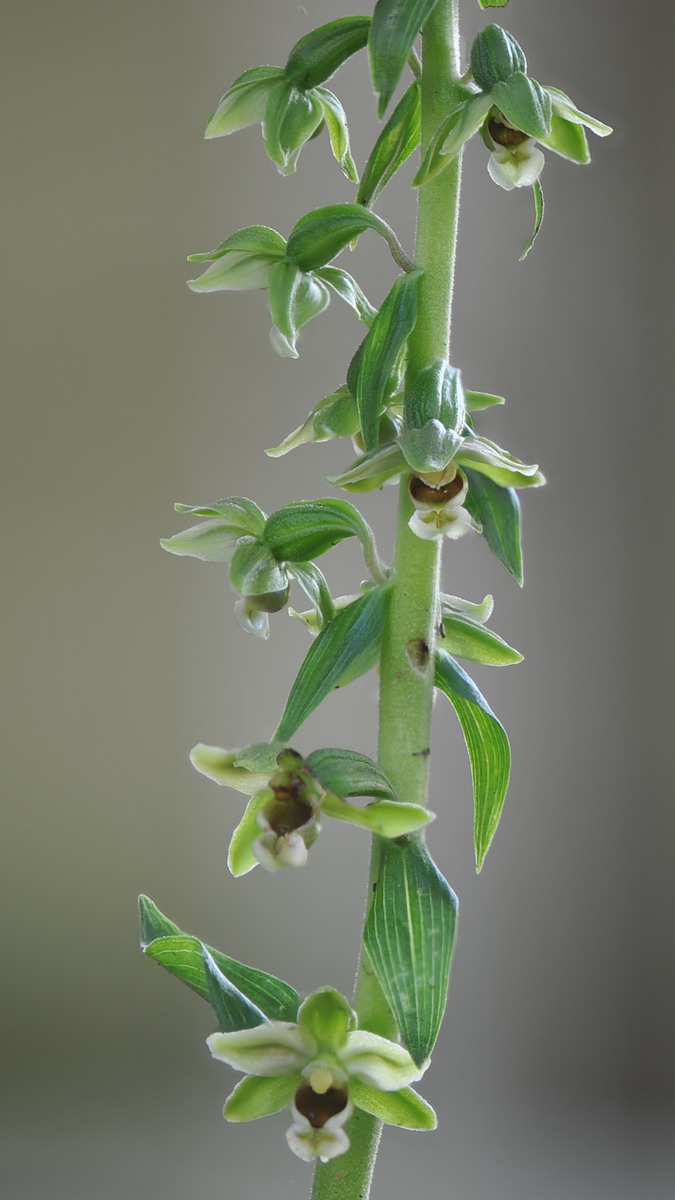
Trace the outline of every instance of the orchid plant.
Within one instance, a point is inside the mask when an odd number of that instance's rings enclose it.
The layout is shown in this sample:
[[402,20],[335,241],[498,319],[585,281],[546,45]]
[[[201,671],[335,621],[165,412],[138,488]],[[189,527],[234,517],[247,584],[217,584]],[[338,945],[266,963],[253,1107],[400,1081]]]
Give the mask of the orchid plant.
[[[479,432],[480,413],[504,402],[499,395],[469,389],[450,357],[450,324],[463,149],[478,134],[487,148],[488,176],[503,189],[533,188],[534,230],[521,258],[531,250],[545,211],[540,180],[546,148],[577,164],[590,161],[585,129],[605,137],[610,127],[582,112],[564,92],[532,79],[521,45],[497,24],[487,24],[472,43],[469,62],[460,63],[458,0],[377,0],[372,14],[334,20],[299,39],[284,65],[249,68],[225,92],[206,128],[207,138],[219,138],[260,123],[265,152],[283,176],[296,171],[303,145],[325,132],[340,170],[358,188],[352,203],[331,204],[302,215],[287,236],[258,224],[231,233],[215,250],[190,256],[205,269],[189,283],[194,292],[266,290],[273,348],[283,356],[297,357],[300,332],[338,296],[366,329],[339,388],[316,405],[301,426],[266,453],[278,458],[306,443],[350,439],[357,457],[327,482],[350,495],[398,484],[397,542],[392,566],[383,561],[366,518],[349,500],[335,496],[290,503],[268,516],[248,497],[175,508],[198,522],[161,542],[169,552],[227,565],[240,627],[264,639],[297,588],[310,605],[299,617],[312,640],[275,731],[265,740],[234,751],[200,744],[191,751],[192,764],[205,776],[248,797],[229,847],[231,873],[303,867],[328,817],[365,829],[373,842],[360,962],[352,1001],[323,985],[303,1000],[289,983],[239,962],[179,930],[146,896],[140,901],[143,951],[211,1003],[218,1029],[206,1040],[214,1058],[242,1073],[223,1110],[228,1122],[249,1121],[290,1107],[289,1148],[315,1165],[312,1200],[367,1199],[383,1122],[415,1131],[435,1128],[435,1112],[412,1087],[428,1067],[445,1009],[458,899],[427,850],[430,717],[436,691],[449,699],[465,736],[473,779],[475,862],[480,871],[498,824],[509,781],[510,749],[505,729],[457,658],[489,665],[516,664],[522,656],[488,627],[492,597],[477,604],[441,591],[441,555],[447,541],[477,533],[519,584],[523,584],[519,490],[544,484],[543,474]],[[381,717],[377,761],[344,747],[298,751],[297,733],[327,694],[378,667]],[[366,48],[382,128],[359,180],[342,103],[325,85],[347,59]],[[372,206],[405,161],[419,149],[418,224],[413,257]],[[369,230],[380,235],[401,272],[378,308],[336,258]],[[367,578],[356,595],[333,596],[317,560],[348,537],[360,543]],[[413,77],[389,111],[406,69]],[[481,8],[502,8],[508,0],[478,0]]]

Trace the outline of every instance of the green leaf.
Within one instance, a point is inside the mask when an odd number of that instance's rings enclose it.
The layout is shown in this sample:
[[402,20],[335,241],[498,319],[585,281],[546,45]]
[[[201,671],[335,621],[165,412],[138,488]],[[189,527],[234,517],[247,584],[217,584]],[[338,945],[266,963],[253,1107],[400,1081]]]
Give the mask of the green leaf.
[[263,121],[269,90],[283,79],[283,68],[266,66],[248,70],[238,77],[221,99],[216,110],[211,117],[207,125],[204,136],[208,139],[228,135]]
[[471,679],[447,653],[439,650],[436,659],[435,684],[451,702],[461,725],[470,759],[474,796],[474,837],[476,868],[480,871],[499,821],[509,782],[511,757],[508,738],[504,729]]
[[405,346],[417,319],[417,290],[423,271],[416,270],[408,274],[400,276],[384,301],[362,346],[354,390],[358,407],[365,450],[370,451],[377,447],[379,434],[379,420],[389,397],[389,381],[398,357]]
[[478,0],[479,5],[483,10],[489,8],[498,8],[505,7],[509,0]]
[[292,48],[285,67],[285,76],[301,90],[315,87],[330,78],[347,59],[366,46],[370,25],[370,16],[354,16],[340,18],[323,25],[303,36]]
[[325,815],[366,829],[370,832],[386,838],[399,838],[419,830],[434,819],[435,814],[420,806],[397,801],[381,800],[364,807],[357,807],[336,795],[328,794],[322,802],[322,811]]
[[274,264],[269,271],[268,281],[268,304],[278,337],[273,338],[274,348],[284,357],[297,357],[296,342],[299,330],[327,307],[330,297],[328,290],[322,282],[303,272],[289,260]]
[[591,157],[585,132],[581,124],[569,120],[560,115],[554,103],[552,114],[550,135],[542,139],[540,143],[566,159],[582,164],[588,163]]
[[465,395],[466,405],[469,412],[480,411],[497,405],[501,405],[505,404],[505,398],[493,394],[471,391],[466,390]]
[[382,117],[393,95],[418,35],[435,6],[436,0],[376,0],[368,42],[369,58],[374,92],[378,98],[378,116]]
[[305,760],[308,767],[324,789],[341,797],[375,797],[379,799],[396,799],[396,795],[389,781],[379,766],[368,757],[356,751],[329,748],[314,751]]
[[239,544],[232,558],[230,569],[230,581],[234,590],[243,596],[261,596],[284,592],[288,586],[287,574],[269,549],[256,540],[250,539]]
[[174,510],[179,513],[215,518],[219,517],[224,518],[228,525],[240,527],[243,533],[256,536],[262,533],[266,518],[264,512],[252,501],[243,497],[230,497],[205,506],[191,506],[180,503],[174,504]]
[[366,230],[371,229],[380,234],[390,247],[399,245],[392,229],[381,219],[361,205],[344,203],[327,206],[311,211],[300,219],[293,228],[289,237],[287,247],[287,257],[304,271],[323,267],[339,254],[344,248]]
[[498,82],[492,90],[492,102],[515,128],[534,138],[540,139],[549,135],[551,128],[552,102],[548,91],[521,71],[517,71],[506,81]]
[[356,202],[370,208],[393,176],[419,145],[421,133],[420,85],[415,81],[406,91],[383,128],[368,159],[356,197]]
[[382,635],[390,593],[387,587],[372,589],[340,611],[320,633],[310,648],[291,690],[275,737],[287,742],[333,688],[340,685],[349,671],[354,669],[378,647]]
[[603,137],[610,135],[613,131],[612,127],[581,111],[566,94],[557,88],[547,87],[547,91],[552,101],[554,109],[567,121],[584,125],[598,136]]
[[397,476],[407,469],[406,461],[397,443],[381,446],[361,457],[346,471],[340,475],[327,477],[329,482],[348,491],[358,493],[372,490],[382,487],[384,483]]
[[187,260],[196,262],[215,261],[231,253],[239,253],[266,256],[274,260],[282,259],[286,252],[286,241],[277,231],[269,227],[258,225],[254,225],[237,231],[224,240],[218,247],[211,251],[189,255]]
[[230,561],[242,536],[246,536],[242,529],[227,525],[221,520],[208,520],[168,538],[160,539],[161,547],[174,555],[195,557],[203,561],[225,563]]
[[443,649],[458,657],[488,665],[498,666],[515,664],[522,661],[523,656],[495,633],[469,618],[457,615],[443,615],[444,635],[441,642]]
[[299,501],[288,504],[270,516],[266,524],[262,540],[278,561],[295,560],[302,562],[319,557],[347,537],[355,536],[366,546],[372,545],[372,532],[358,510],[346,500],[335,498],[326,498],[309,501]]
[[240,1080],[227,1100],[222,1113],[229,1122],[241,1122],[257,1119],[280,1111],[289,1105],[301,1081],[301,1076],[297,1074],[270,1078],[257,1076],[245,1076]]
[[356,1107],[391,1125],[413,1130],[427,1131],[437,1128],[436,1115],[432,1107],[416,1092],[411,1087],[392,1092],[384,1092],[356,1080],[350,1080],[350,1096]]
[[403,1044],[419,1067],[426,1062],[436,1041],[446,1004],[450,965],[455,935],[457,898],[431,859],[425,847],[415,842],[401,844],[385,843],[382,850],[382,871],[366,923],[364,943],[368,958],[397,1023]]
[[219,1029],[223,1032],[230,1032],[246,1028],[253,1028],[265,1022],[265,1015],[258,1007],[250,1002],[225,976],[206,947],[202,946],[203,959],[209,1000],[218,1020]]
[[[205,999],[210,1000],[202,951],[204,946],[198,939],[182,933],[174,923],[161,913],[148,897],[141,896],[139,902],[141,917],[141,946],[145,953],[183,981]],[[259,1008],[268,1020],[295,1021],[301,998],[296,991],[280,979],[234,960],[207,946],[208,950],[219,969],[227,979],[246,999]]]
[[523,261],[532,248],[540,230],[544,216],[544,200],[542,188],[538,179],[532,187],[534,202],[534,207],[535,217],[533,231],[520,257],[519,261]]
[[422,162],[413,182],[413,187],[419,187],[428,182],[448,166],[464,145],[478,130],[483,123],[493,103],[490,95],[479,93],[470,95],[444,118],[431,138]]
[[490,92],[496,83],[506,81],[517,71],[525,73],[527,68],[527,62],[521,47],[512,35],[498,25],[490,24],[477,34],[471,48],[471,66],[475,82],[484,92]]
[[523,562],[521,538],[521,507],[516,491],[510,487],[502,487],[485,476],[466,468],[469,485],[465,506],[482,527],[482,534],[493,553],[503,563],[519,585],[523,585]]
[[326,624],[335,616],[335,608],[327,582],[320,569],[312,562],[288,562],[287,567],[289,573],[296,581],[305,593],[320,616],[320,625]]
[[342,104],[337,97],[328,89],[317,87],[315,93],[320,100],[333,154],[346,177],[352,182],[358,183],[358,173],[350,149],[349,135],[346,117]]
[[341,299],[345,301],[354,311],[360,321],[370,327],[378,311],[371,305],[360,287],[350,274],[340,268],[334,267],[324,267],[315,272],[316,276],[329,285]]

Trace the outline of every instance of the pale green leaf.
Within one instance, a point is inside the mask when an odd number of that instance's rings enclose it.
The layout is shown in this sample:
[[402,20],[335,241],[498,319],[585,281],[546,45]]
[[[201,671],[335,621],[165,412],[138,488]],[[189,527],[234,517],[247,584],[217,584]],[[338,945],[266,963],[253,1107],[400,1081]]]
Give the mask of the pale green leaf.
[[419,145],[421,132],[420,85],[415,81],[406,91],[383,128],[368,159],[356,197],[356,202],[370,208],[393,176]]
[[418,35],[435,6],[436,0],[377,0],[373,14],[368,44],[373,89],[378,99],[378,116],[382,116],[386,110],[405,67]]
[[417,270],[400,276],[385,299],[360,349],[354,392],[358,406],[365,451],[372,451],[377,447],[379,434],[379,420],[389,397],[389,382],[397,361],[415,324],[417,316],[417,291],[423,272]]
[[286,77],[294,83],[297,88],[304,90],[312,88],[330,78],[343,63],[366,45],[370,26],[370,16],[348,16],[331,21],[311,31],[296,42],[289,55],[284,71]]

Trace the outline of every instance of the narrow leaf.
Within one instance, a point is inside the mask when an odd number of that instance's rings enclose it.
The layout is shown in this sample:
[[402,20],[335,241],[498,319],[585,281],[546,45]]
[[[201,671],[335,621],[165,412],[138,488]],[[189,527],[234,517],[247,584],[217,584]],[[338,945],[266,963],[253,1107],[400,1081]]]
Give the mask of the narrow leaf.
[[283,73],[301,90],[315,87],[330,78],[343,62],[366,46],[370,25],[370,16],[353,16],[340,18],[323,25],[305,35],[292,47]]
[[227,864],[232,875],[236,878],[243,876],[256,867],[259,861],[254,852],[253,848],[262,832],[258,822],[258,815],[272,797],[272,792],[268,789],[259,792],[252,796],[246,807],[239,823],[233,832],[228,849]]
[[397,444],[382,446],[362,456],[346,471],[339,475],[327,477],[329,482],[348,491],[357,493],[377,489],[390,480],[395,478],[407,469],[406,460]]
[[513,488],[500,486],[485,476],[466,468],[469,485],[465,506],[482,527],[482,534],[493,553],[503,563],[519,585],[523,585],[523,562],[521,538],[521,507],[517,493]]
[[421,133],[420,85],[415,81],[406,91],[383,128],[368,159],[355,201],[370,208],[393,176],[419,145]]
[[312,562],[288,562],[287,568],[291,577],[295,579],[313,605],[320,618],[320,625],[328,623],[335,616],[335,608],[327,582],[320,569]]
[[466,391],[465,396],[467,408],[470,412],[478,411],[498,405],[505,405],[505,399],[500,396],[492,394],[472,391]]
[[413,186],[418,187],[428,182],[449,165],[465,144],[478,130],[483,123],[492,105],[492,97],[483,93],[468,94],[466,99],[447,115],[440,124],[431,139],[419,169],[413,181]]
[[538,179],[532,187],[534,203],[534,208],[535,216],[532,234],[521,255],[519,261],[523,261],[532,248],[539,232],[544,218],[544,200],[542,188]]
[[287,251],[288,258],[295,263],[304,271],[314,270],[325,265],[338,255],[344,248],[366,230],[371,229],[380,234],[390,247],[399,245],[392,229],[381,219],[361,205],[345,203],[327,206],[311,211],[299,220],[292,230],[288,240]]
[[330,90],[323,88],[316,88],[316,94],[320,99],[323,109],[323,113],[333,154],[346,177],[353,183],[358,183],[358,173],[350,149],[349,135],[346,117],[342,104],[339,100]]
[[379,644],[382,634],[389,597],[389,589],[385,587],[374,588],[339,612],[321,632],[311,646],[292,687],[276,735],[279,740],[288,741],[332,689],[340,684],[346,674]]
[[566,94],[557,88],[549,87],[547,89],[554,107],[562,117],[569,121],[584,125],[598,136],[603,137],[610,135],[613,131],[612,127],[589,115],[580,110]]
[[350,1083],[350,1095],[356,1107],[391,1125],[408,1129],[424,1131],[432,1130],[437,1127],[436,1115],[432,1107],[416,1092],[411,1087],[392,1092],[384,1092],[353,1079]]
[[448,654],[441,650],[436,654],[435,686],[444,693],[454,707],[463,732],[470,760],[474,795],[474,837],[476,868],[480,871],[499,821],[509,782],[511,757],[508,738],[503,727],[471,679]]
[[408,274],[400,276],[384,301],[362,346],[354,391],[359,411],[364,447],[367,452],[377,448],[379,432],[379,420],[389,396],[389,381],[399,355],[405,346],[417,319],[417,290],[423,271],[416,270]]
[[457,898],[431,859],[425,847],[414,842],[402,844],[386,843],[383,848],[383,866],[364,931],[364,944],[369,960],[397,1023],[403,1044],[420,1067],[427,1060],[436,1041],[446,1004],[450,965],[455,935]]
[[220,969],[213,957],[206,948],[202,946],[203,959],[209,1000],[217,1018],[219,1027],[222,1032],[230,1032],[246,1028],[253,1028],[264,1023],[266,1019],[264,1013],[247,999],[231,982]]
[[437,0],[377,0],[373,15],[368,44],[373,89],[378,98],[378,115],[382,117],[393,95],[418,35],[434,7]]
[[325,309],[331,299],[328,290],[324,284],[312,276],[302,272],[293,262],[283,261],[274,264],[269,271],[268,282],[268,304],[278,337],[272,339],[275,349],[284,357],[297,357],[296,342],[300,329]]

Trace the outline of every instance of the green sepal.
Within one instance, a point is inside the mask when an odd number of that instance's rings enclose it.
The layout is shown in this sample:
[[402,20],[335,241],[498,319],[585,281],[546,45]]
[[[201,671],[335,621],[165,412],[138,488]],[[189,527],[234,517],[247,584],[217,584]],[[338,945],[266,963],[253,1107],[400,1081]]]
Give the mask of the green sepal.
[[366,163],[355,201],[370,208],[393,176],[419,145],[421,133],[421,114],[420,85],[415,81],[406,91],[383,128]]
[[396,363],[416,322],[417,314],[417,290],[423,271],[417,270],[399,277],[385,299],[361,348],[355,384],[352,388],[357,402],[365,451],[377,448],[379,436],[379,420],[390,394],[389,382]]
[[276,769],[278,756],[285,748],[284,743],[277,741],[256,743],[236,751],[233,763],[236,768],[243,768],[251,772],[258,773],[266,772],[270,774]]
[[319,625],[326,625],[335,615],[335,606],[327,582],[320,569],[312,562],[288,562],[286,566],[290,575],[302,589],[313,605],[320,618]]
[[306,93],[299,90],[289,81],[273,89],[269,94],[262,126],[263,137],[266,153],[282,175],[286,176],[295,172],[298,158],[302,148],[318,129],[324,119],[322,103],[313,92]]
[[497,83],[492,90],[492,100],[494,104],[514,127],[531,137],[539,139],[547,137],[551,129],[552,102],[549,92],[522,71],[517,71],[508,80]]
[[380,800],[364,807],[357,807],[336,795],[328,794],[322,802],[322,811],[325,815],[366,829],[373,834],[386,838],[393,839],[408,835],[422,828],[435,818],[435,814],[420,806],[403,802],[388,800]]
[[190,762],[198,772],[219,785],[231,788],[250,796],[266,786],[269,775],[274,768],[267,770],[266,765],[255,771],[246,766],[246,750],[228,751],[217,747],[199,743],[190,751]]
[[364,929],[364,944],[369,961],[396,1021],[403,1043],[418,1066],[426,1062],[434,1046],[445,1009],[451,959],[455,936],[457,898],[431,859],[425,847],[412,840],[401,844],[388,842],[383,845],[381,874]]
[[484,624],[491,616],[494,606],[493,596],[488,593],[480,603],[471,602],[459,597],[441,593],[440,600],[442,618],[457,616],[468,618],[477,624]]
[[258,823],[258,815],[269,802],[272,796],[271,790],[263,789],[250,799],[239,822],[232,835],[228,849],[227,862],[228,868],[234,877],[238,878],[246,874],[259,864],[253,849],[254,844],[263,833]]
[[504,487],[468,468],[464,468],[470,483],[465,503],[466,508],[482,527],[482,535],[493,553],[503,564],[522,588],[523,582],[522,530],[521,507],[517,492],[511,487]]
[[351,1098],[356,1107],[361,1109],[387,1124],[411,1130],[424,1131],[434,1130],[437,1126],[437,1119],[433,1108],[416,1092],[411,1088],[405,1088],[392,1092],[385,1092],[367,1085],[357,1080],[351,1080],[349,1089]]
[[443,614],[444,635],[441,640],[442,648],[452,654],[465,659],[487,665],[497,666],[517,664],[523,660],[523,656],[494,632],[485,628],[482,624],[461,616]]
[[583,126],[577,122],[570,121],[561,116],[553,105],[550,134],[545,138],[541,139],[541,144],[568,160],[581,164],[587,164],[591,158],[586,135]]
[[534,224],[532,233],[523,251],[520,256],[519,261],[523,261],[527,256],[532,248],[541,228],[543,221],[545,209],[543,191],[539,180],[536,180],[532,187],[534,203]]
[[508,737],[502,725],[470,678],[448,654],[439,649],[436,657],[435,686],[444,693],[454,707],[463,732],[470,760],[474,797],[474,838],[476,869],[480,871],[499,822],[509,782],[511,758]]
[[579,109],[569,97],[559,89],[548,86],[547,91],[551,99],[554,108],[562,118],[569,122],[582,125],[594,132],[597,136],[604,137],[608,136],[613,132],[612,127],[604,123]]
[[358,284],[349,273],[340,268],[328,266],[317,270],[315,275],[334,290],[337,295],[351,307],[360,321],[370,327],[377,313],[377,309],[370,303]]
[[305,35],[293,46],[284,69],[285,76],[299,89],[304,90],[315,87],[330,78],[346,60],[366,46],[370,27],[370,16],[353,16],[340,18],[325,24]]
[[271,88],[283,80],[284,73],[282,67],[264,66],[245,71],[238,77],[221,99],[215,111],[207,123],[204,138],[209,139],[225,136],[259,123],[263,120],[268,96]]
[[444,470],[453,458],[462,441],[461,435],[451,430],[446,430],[440,421],[432,420],[420,429],[403,429],[398,440],[409,467],[417,474],[440,471]]
[[419,187],[428,182],[443,170],[461,150],[466,142],[476,133],[483,123],[493,104],[491,96],[480,93],[472,93],[443,119],[430,141],[419,169],[413,181],[413,187]]
[[317,1042],[319,1053],[329,1053],[339,1050],[345,1043],[348,1033],[356,1027],[356,1015],[343,995],[331,987],[327,986],[319,989],[307,997],[301,1005],[298,1014],[298,1024],[301,1030]]
[[194,293],[209,293],[219,291],[235,291],[262,290],[267,289],[270,269],[278,260],[267,255],[235,251],[219,257],[198,277],[188,280],[187,284]]
[[[185,934],[161,912],[147,896],[140,896],[139,901],[141,924],[141,947],[146,954],[179,978],[208,1001],[209,995],[203,956],[203,944],[197,939]],[[258,1007],[268,1020],[295,1021],[300,1003],[300,996],[290,985],[272,975],[238,962],[207,945],[206,948],[225,977],[245,998]]]
[[378,99],[378,116],[382,117],[394,93],[419,33],[435,6],[437,0],[377,0],[373,14],[368,43],[369,57],[373,89]]
[[311,646],[292,687],[275,738],[287,742],[334,687],[342,685],[349,672],[358,671],[364,661],[371,662],[374,648],[378,653],[390,595],[389,587],[378,587],[370,590],[343,609],[325,626]]
[[381,446],[361,457],[346,471],[339,475],[327,477],[328,482],[345,490],[356,493],[371,491],[381,487],[390,480],[394,479],[407,469],[406,461],[399,446],[395,444]]
[[228,1032],[256,1027],[266,1020],[264,1013],[247,999],[231,982],[220,969],[215,960],[206,947],[202,945],[202,951],[209,1001],[216,1015],[219,1027],[222,1032]]
[[229,563],[241,538],[246,535],[243,530],[226,524],[221,520],[208,520],[172,536],[159,540],[162,548],[173,554],[180,556],[190,556],[208,562]]
[[460,372],[445,360],[439,359],[433,364],[422,369],[411,382],[406,392],[404,411],[404,427],[399,436],[398,441],[410,467],[418,473],[443,471],[455,454],[462,442],[462,433],[466,420],[466,406]]
[[223,1111],[224,1118],[231,1122],[241,1122],[253,1120],[279,1112],[289,1105],[302,1081],[301,1074],[272,1077],[245,1076],[240,1080],[226,1101]]
[[366,230],[371,229],[380,234],[390,247],[399,245],[391,227],[375,214],[357,204],[344,203],[322,207],[308,213],[297,222],[290,233],[287,245],[286,256],[305,272],[324,266],[337,256],[344,248]]
[[268,547],[262,544],[256,539],[251,538],[240,542],[231,560],[229,576],[231,584],[235,591],[242,596],[257,597],[284,593],[288,587],[288,576]]
[[266,518],[265,513],[252,501],[244,497],[229,497],[209,505],[199,506],[191,506],[180,503],[174,504],[174,509],[177,513],[225,519],[228,524],[239,527],[244,533],[256,536],[262,532]]
[[379,766],[368,757],[356,751],[332,748],[313,751],[305,760],[307,766],[325,791],[334,793],[340,797],[374,797],[378,799],[396,800],[396,795],[389,781]]
[[349,135],[346,117],[342,104],[334,93],[327,89],[318,86],[314,92],[320,101],[333,154],[342,171],[351,182],[358,183],[359,177],[350,149]]
[[262,540],[278,561],[295,560],[302,562],[321,556],[347,537],[357,536],[365,548],[371,548],[373,543],[372,531],[356,508],[346,500],[335,498],[325,498],[316,500],[292,502],[271,515],[266,524]]
[[486,476],[503,487],[514,487],[518,488],[542,486],[546,481],[537,464],[526,464],[496,444],[476,434],[464,438],[456,457],[458,463]]
[[273,346],[282,357],[297,357],[296,342],[300,329],[325,309],[329,303],[330,297],[328,290],[324,284],[312,276],[302,272],[296,265],[289,261],[274,263],[268,272],[268,303],[274,326]]
[[339,437],[353,436],[359,429],[359,418],[355,400],[347,386],[343,385],[339,390],[320,401],[310,413],[303,424],[293,431],[277,446],[265,451],[268,456],[279,457],[303,444],[314,441],[319,442]]
[[465,394],[466,407],[469,412],[473,412],[483,410],[495,406],[505,404],[505,399],[500,396],[492,394],[467,390]]
[[213,262],[231,253],[240,253],[264,256],[274,260],[282,259],[286,253],[286,241],[277,231],[267,226],[253,225],[234,232],[213,250],[194,254],[188,256],[188,261],[197,262]]
[[502,28],[491,23],[477,34],[471,48],[471,66],[474,80],[483,91],[490,92],[496,84],[507,80],[516,72],[526,73],[527,63],[523,50],[513,36]]

